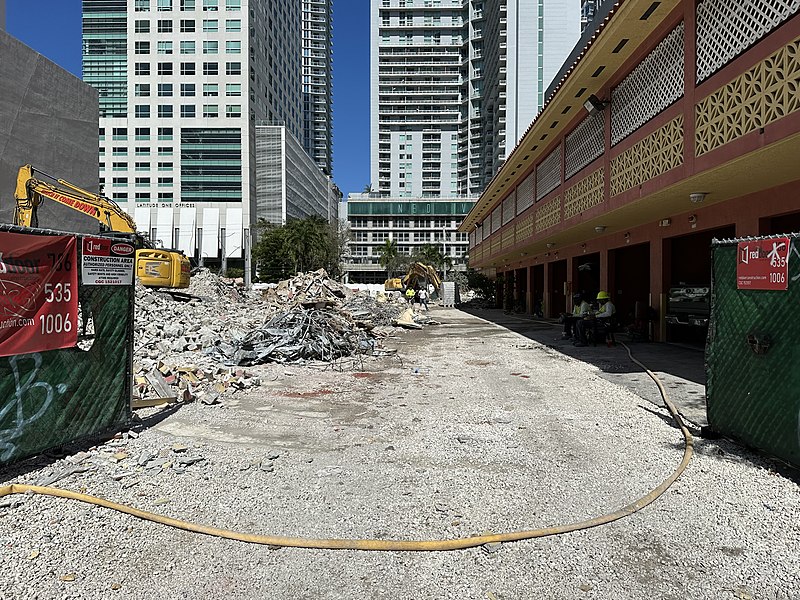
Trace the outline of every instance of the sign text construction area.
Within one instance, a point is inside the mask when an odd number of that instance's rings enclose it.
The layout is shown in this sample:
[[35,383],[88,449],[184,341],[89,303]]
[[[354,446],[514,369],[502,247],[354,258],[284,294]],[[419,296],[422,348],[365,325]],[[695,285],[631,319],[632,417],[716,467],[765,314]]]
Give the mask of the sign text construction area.
[[135,247],[129,243],[117,241],[112,239],[87,236],[83,238],[83,243],[81,265],[81,280],[84,285],[132,285],[133,277],[135,257]]

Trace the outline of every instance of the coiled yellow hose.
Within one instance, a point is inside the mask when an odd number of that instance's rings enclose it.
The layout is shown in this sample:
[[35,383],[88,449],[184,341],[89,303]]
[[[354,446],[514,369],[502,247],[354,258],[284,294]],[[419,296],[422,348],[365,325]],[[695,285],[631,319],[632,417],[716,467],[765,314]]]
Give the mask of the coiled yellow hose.
[[657,385],[666,406],[684,436],[685,447],[682,460],[672,474],[649,493],[630,504],[614,512],[583,521],[541,529],[520,531],[445,540],[416,541],[412,540],[344,539],[323,539],[260,535],[237,532],[188,522],[141,510],[89,495],[58,488],[18,484],[0,487],[0,497],[16,494],[31,493],[77,500],[90,504],[108,508],[146,520],[193,532],[251,543],[287,547],[326,549],[343,549],[377,551],[444,551],[470,548],[492,543],[509,542],[561,534],[606,524],[633,514],[656,500],[681,474],[690,462],[693,450],[693,439],[657,376],[632,356],[629,347],[623,344],[631,360],[644,369]]

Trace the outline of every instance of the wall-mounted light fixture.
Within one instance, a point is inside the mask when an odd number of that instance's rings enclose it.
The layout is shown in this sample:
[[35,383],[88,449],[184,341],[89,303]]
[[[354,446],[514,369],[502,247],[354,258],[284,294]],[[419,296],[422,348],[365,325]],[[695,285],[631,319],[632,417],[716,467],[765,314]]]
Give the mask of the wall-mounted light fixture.
[[693,229],[696,228],[697,224],[697,215],[695,214],[691,214],[693,215],[689,215],[688,220],[689,223]]
[[607,227],[603,225],[599,225],[594,227],[595,232],[599,233],[603,233],[606,229]]
[[625,242],[629,244],[631,236],[630,232],[626,232],[624,235]]
[[608,102],[605,102],[599,99],[596,95],[592,94],[588,98],[584,103],[584,109],[591,114],[604,110],[608,106]]
[[709,192],[692,192],[689,196],[692,203],[702,203],[705,199]]
[[580,247],[581,247],[581,249],[585,251],[586,247],[586,243],[582,243]]
[[546,244],[547,248],[553,248],[555,245],[555,243],[551,242],[549,242]]
[[662,227],[666,227],[671,225],[671,220],[670,218],[666,218],[659,221],[659,226]]

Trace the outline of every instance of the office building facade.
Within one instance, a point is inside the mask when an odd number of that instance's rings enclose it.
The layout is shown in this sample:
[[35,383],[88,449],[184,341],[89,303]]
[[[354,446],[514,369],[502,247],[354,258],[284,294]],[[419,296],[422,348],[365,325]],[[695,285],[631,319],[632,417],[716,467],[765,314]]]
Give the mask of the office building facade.
[[256,124],[256,201],[258,217],[274,225],[283,225],[290,219],[302,219],[312,216],[319,216],[330,222],[338,219],[338,206],[341,194],[330,177],[323,173],[294,136],[283,126]]
[[302,137],[301,66],[301,13],[299,4],[242,0],[83,0],[84,80],[98,89],[100,96],[100,177],[106,193],[134,217],[139,228],[155,241],[183,250],[187,255],[209,262],[243,259],[256,219],[256,121],[281,122],[296,138]]
[[434,0],[413,3],[402,0],[371,0],[371,183],[373,191],[383,196],[432,198],[442,196],[478,196],[545,102],[544,91],[579,37],[580,6],[565,0],[522,0],[512,3],[502,0]]

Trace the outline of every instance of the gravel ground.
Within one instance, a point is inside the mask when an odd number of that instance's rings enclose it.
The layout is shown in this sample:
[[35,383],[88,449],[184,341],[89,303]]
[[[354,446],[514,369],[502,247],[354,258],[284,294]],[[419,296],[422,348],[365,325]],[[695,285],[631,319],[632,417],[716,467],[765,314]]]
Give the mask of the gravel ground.
[[[173,411],[138,411],[144,422],[110,442],[60,458],[39,458],[0,473],[2,482],[36,483],[77,469],[54,484],[185,520],[253,533],[320,537],[434,539],[546,527],[589,518],[623,507],[656,486],[675,469],[682,455],[682,437],[665,412],[623,387],[599,377],[598,369],[459,311],[438,309],[432,315],[443,323],[387,341],[399,355],[354,364],[355,369],[268,365],[251,369],[264,381],[261,387],[235,393],[218,406],[190,404]],[[82,598],[430,598],[505,600],[530,598],[800,599],[800,496],[796,482],[778,473],[772,463],[724,440],[696,440],[696,454],[686,472],[659,500],[635,515],[608,525],[565,535],[453,552],[419,553],[308,550],[258,546],[184,532],[78,502],[35,496],[7,497],[0,508],[0,598]]]

